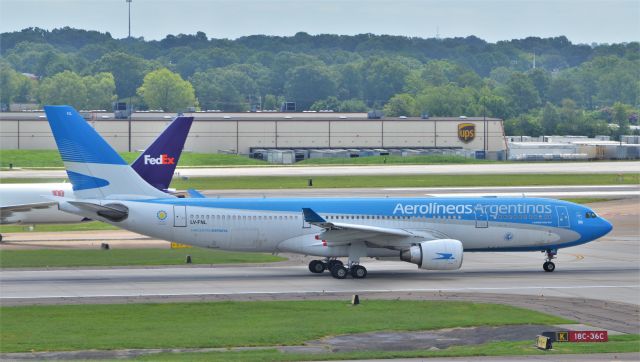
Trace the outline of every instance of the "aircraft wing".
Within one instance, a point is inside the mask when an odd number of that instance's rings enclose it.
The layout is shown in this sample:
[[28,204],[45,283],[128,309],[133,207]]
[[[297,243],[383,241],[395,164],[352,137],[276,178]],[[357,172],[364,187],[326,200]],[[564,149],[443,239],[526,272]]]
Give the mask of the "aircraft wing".
[[336,223],[327,221],[311,209],[307,208],[303,208],[304,219],[308,223],[326,229],[316,237],[328,246],[346,245],[355,242],[366,242],[377,247],[398,247],[410,245],[414,242],[435,239],[436,237],[427,232],[419,231],[413,231],[402,229],[344,223]]
[[45,202],[24,204],[10,205],[0,207],[0,218],[5,218],[11,215],[16,212],[24,212],[29,211],[35,209],[44,209],[48,208],[57,204],[56,202],[50,201]]

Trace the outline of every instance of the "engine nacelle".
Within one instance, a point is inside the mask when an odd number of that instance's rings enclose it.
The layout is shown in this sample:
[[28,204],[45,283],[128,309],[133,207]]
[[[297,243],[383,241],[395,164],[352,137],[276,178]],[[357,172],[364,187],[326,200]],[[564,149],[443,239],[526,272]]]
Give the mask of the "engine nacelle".
[[451,239],[440,239],[436,240],[425,241],[413,246],[408,249],[402,250],[400,254],[400,260],[416,264],[422,269],[431,270],[455,270],[461,267],[463,259],[463,248],[462,244],[459,240]]

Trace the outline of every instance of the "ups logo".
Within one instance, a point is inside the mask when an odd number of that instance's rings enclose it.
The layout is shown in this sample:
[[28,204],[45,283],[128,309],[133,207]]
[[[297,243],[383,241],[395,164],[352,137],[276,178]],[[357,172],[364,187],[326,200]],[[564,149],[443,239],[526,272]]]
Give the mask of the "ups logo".
[[475,136],[475,124],[471,123],[460,123],[462,124],[458,124],[458,137],[462,142],[467,143],[468,143],[474,140]]

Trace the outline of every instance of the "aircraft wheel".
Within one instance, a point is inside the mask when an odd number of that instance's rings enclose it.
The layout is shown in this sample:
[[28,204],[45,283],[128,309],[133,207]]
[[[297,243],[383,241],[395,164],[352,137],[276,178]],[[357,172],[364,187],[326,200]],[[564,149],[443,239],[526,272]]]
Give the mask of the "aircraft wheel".
[[344,279],[348,276],[348,271],[344,266],[340,265],[336,265],[331,269],[331,273],[334,278],[339,279]]
[[325,269],[325,263],[319,260],[312,260],[309,264],[309,270],[313,273],[320,274],[318,273],[323,273]]
[[545,272],[553,272],[555,269],[555,264],[552,262],[546,262],[543,264],[543,268]]
[[360,265],[356,265],[351,268],[351,274],[353,278],[360,279],[365,278],[367,274],[367,272],[366,268]]
[[343,262],[337,259],[332,259],[334,260],[330,260],[325,264],[327,269],[327,270],[331,271],[335,266],[343,266]]

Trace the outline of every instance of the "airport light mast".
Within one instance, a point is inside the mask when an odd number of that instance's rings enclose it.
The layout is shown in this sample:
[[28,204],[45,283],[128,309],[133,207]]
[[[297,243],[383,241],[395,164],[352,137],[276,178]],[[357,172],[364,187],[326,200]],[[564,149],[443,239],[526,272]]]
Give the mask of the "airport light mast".
[[128,4],[128,38],[131,38],[131,4],[132,0],[126,0],[126,1]]

